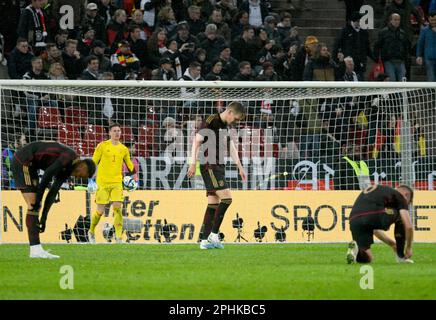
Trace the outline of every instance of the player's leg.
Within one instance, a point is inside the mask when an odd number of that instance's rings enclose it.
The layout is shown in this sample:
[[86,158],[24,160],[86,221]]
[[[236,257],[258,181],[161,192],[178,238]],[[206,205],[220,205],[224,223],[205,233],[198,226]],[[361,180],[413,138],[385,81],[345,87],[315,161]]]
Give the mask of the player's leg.
[[207,240],[211,232],[213,225],[215,213],[218,207],[219,201],[219,197],[213,192],[208,192],[208,202],[207,207],[205,212],[201,229],[200,241],[200,249],[209,249],[213,247]]
[[123,189],[122,184],[117,184],[112,187],[110,191],[110,200],[112,203],[114,214],[115,239],[117,243],[122,243],[123,222],[122,211],[123,193]]
[[90,243],[96,243],[95,238],[95,229],[104,213],[106,205],[109,204],[110,195],[109,190],[106,186],[99,186],[98,184],[97,188],[95,201],[97,206],[96,212],[92,214],[90,228],[88,232],[88,239]]
[[352,235],[353,241],[349,243],[348,247],[347,256],[347,261],[349,264],[354,262],[363,263],[369,263],[373,260],[373,256],[370,248],[373,242],[373,238],[374,230],[367,226],[367,222],[364,218],[360,218],[360,219],[350,222],[350,228]]

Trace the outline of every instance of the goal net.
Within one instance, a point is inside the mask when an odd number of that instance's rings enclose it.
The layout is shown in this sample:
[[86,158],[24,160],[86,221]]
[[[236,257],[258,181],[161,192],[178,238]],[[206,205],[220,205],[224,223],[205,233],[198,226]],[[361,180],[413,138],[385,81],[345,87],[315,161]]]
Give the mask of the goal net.
[[[225,82],[81,81],[29,81],[0,81],[1,99],[2,191],[15,188],[9,165],[14,151],[23,141],[55,140],[72,147],[81,157],[91,157],[97,144],[108,138],[107,130],[109,123],[118,122],[122,127],[122,141],[129,149],[139,172],[139,190],[200,190],[205,188],[199,172],[191,179],[186,178],[193,137],[203,121],[211,114],[223,111],[231,101],[239,101],[246,107],[247,117],[228,131],[235,143],[248,178],[246,183],[242,182],[231,159],[227,156],[226,177],[232,190],[358,190],[371,183],[391,185],[406,184],[420,190],[434,190],[436,171],[436,86],[431,83],[355,83]],[[64,189],[86,188],[87,182],[71,180],[64,185]]]

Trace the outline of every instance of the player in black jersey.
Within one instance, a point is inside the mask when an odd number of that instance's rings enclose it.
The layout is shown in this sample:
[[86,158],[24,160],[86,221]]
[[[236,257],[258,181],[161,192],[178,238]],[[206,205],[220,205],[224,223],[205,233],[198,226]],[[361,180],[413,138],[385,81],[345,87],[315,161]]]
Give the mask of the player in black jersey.
[[[82,178],[92,177],[96,169],[94,162],[90,159],[81,160],[79,156],[70,148],[57,142],[41,141],[37,141],[26,145],[15,153],[11,166],[17,189],[21,191],[28,207],[26,218],[30,248],[30,258],[59,258],[47,252],[43,249],[40,243],[39,233],[44,232],[48,213],[63,183],[71,176]],[[39,214],[45,190],[54,179],[46,198],[44,204],[41,216],[41,221],[39,221]],[[38,170],[43,170],[44,174],[40,182],[38,178]]]
[[[406,185],[402,185],[394,189],[390,187],[378,185],[373,185],[362,191],[355,202],[349,218],[351,231],[353,240],[349,245],[347,256],[347,263],[357,262],[362,263],[368,263],[372,261],[373,257],[370,247],[373,242],[374,235],[380,240],[390,246],[396,254],[398,262],[414,263],[411,259],[412,253],[413,229],[408,209],[413,200],[413,190]],[[395,240],[388,237],[383,230],[387,231],[393,223],[395,226]]]
[[230,147],[230,155],[239,170],[239,174],[244,182],[247,181],[246,174],[242,166],[235,146],[233,142],[229,137],[227,133],[227,127],[242,120],[245,116],[245,110],[241,103],[233,102],[227,106],[225,111],[209,116],[203,124],[201,129],[196,135],[192,150],[192,157],[190,166],[188,172],[188,177],[194,176],[196,171],[197,156],[201,145],[205,145],[206,149],[204,154],[205,158],[200,160],[200,169],[207,191],[208,203],[203,222],[200,249],[223,248],[218,235],[220,227],[226,212],[232,201],[232,197],[227,183],[225,179],[225,169],[224,154],[227,148]]

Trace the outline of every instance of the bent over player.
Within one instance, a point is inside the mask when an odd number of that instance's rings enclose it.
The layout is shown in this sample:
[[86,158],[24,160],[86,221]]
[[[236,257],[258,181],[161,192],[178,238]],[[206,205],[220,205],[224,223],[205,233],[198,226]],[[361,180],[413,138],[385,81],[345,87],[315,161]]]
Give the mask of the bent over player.
[[[31,143],[24,146],[15,153],[11,166],[17,189],[21,191],[28,207],[26,218],[26,225],[28,232],[31,258],[49,258],[47,259],[59,258],[59,256],[51,254],[43,249],[40,243],[40,238],[39,233],[44,232],[48,213],[63,183],[71,176],[82,178],[93,177],[96,168],[94,162],[90,159],[81,160],[73,150],[66,146],[56,142],[41,141]],[[46,189],[54,177],[54,181],[52,184],[45,200],[40,222],[39,219],[39,212],[41,208],[41,203]],[[44,174],[40,182],[38,176],[38,170],[44,170]]]
[[[394,189],[390,187],[378,185],[373,185],[361,192],[354,204],[349,219],[353,240],[349,245],[347,256],[347,262],[369,263],[374,259],[370,248],[373,241],[373,235],[383,242],[390,246],[396,254],[398,262],[413,263],[411,259],[412,253],[413,229],[408,209],[409,205],[413,200],[413,190],[406,185],[402,185]],[[393,223],[395,226],[394,232],[395,236],[395,240],[388,237],[383,230],[387,231]]]
[[[245,110],[241,103],[233,102],[227,106],[225,111],[209,116],[203,125],[201,130],[197,133],[193,143],[191,163],[188,172],[188,178],[195,175],[198,152],[200,147],[204,143],[208,144],[204,161],[200,165],[201,174],[207,190],[208,204],[203,221],[200,248],[202,249],[223,248],[218,235],[220,227],[226,212],[232,201],[232,197],[229,188],[225,179],[225,173],[224,150],[228,136],[221,131],[227,130],[227,126],[241,121],[245,116]],[[247,180],[245,171],[242,166],[235,145],[230,138],[230,155],[239,170],[239,174],[244,182]]]
[[97,212],[92,216],[91,225],[88,234],[89,243],[95,243],[95,228],[104,212],[105,206],[111,203],[113,204],[114,216],[115,237],[116,243],[122,243],[123,220],[121,210],[123,199],[123,174],[122,176],[123,163],[125,163],[131,175],[135,174],[135,169],[130,157],[129,149],[125,145],[120,142],[121,136],[121,128],[119,124],[114,123],[109,126],[109,133],[110,139],[99,143],[94,152],[93,159],[98,166],[97,177],[97,188],[95,201],[97,205]]

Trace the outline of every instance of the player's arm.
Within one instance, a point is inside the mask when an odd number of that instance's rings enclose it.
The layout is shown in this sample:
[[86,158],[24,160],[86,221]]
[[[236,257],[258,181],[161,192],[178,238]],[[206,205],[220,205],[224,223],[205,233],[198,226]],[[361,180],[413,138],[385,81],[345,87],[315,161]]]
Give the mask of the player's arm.
[[400,209],[400,217],[402,221],[403,225],[405,229],[406,244],[405,253],[405,258],[409,258],[412,256],[412,252],[413,232],[413,227],[410,218],[409,211],[404,209]]
[[388,236],[387,235],[384,231],[380,230],[374,230],[374,235],[380,240],[386,244],[391,247],[395,250],[396,250],[396,242]]
[[65,180],[64,179],[56,178],[49,191],[45,200],[43,209],[40,221],[40,231],[41,233],[45,231],[46,222],[48,214],[49,211],[51,207],[56,200],[57,195],[61,187]]
[[232,159],[237,166],[241,177],[244,182],[248,181],[247,180],[246,174],[244,169],[239,158],[238,150],[237,150],[233,140],[231,138],[230,141],[230,155]]
[[132,161],[131,162],[130,154],[127,148],[123,159],[123,160],[127,167],[129,171],[129,175],[132,175],[135,181],[138,181],[138,178],[136,170],[134,165]]
[[201,145],[204,140],[204,138],[201,134],[197,133],[194,139],[192,148],[191,153],[191,159],[189,168],[188,173],[188,177],[190,178],[194,176],[196,171],[196,166],[198,155],[199,149]]
[[94,152],[93,157],[94,158],[92,158],[95,164],[98,165],[101,159],[102,155],[102,143],[99,143],[97,147]]
[[37,190],[35,203],[32,210],[38,213],[41,207],[41,203],[45,190],[54,177],[63,169],[63,165],[61,160],[59,158],[58,160],[54,162],[51,166],[46,169],[42,178],[38,186]]

